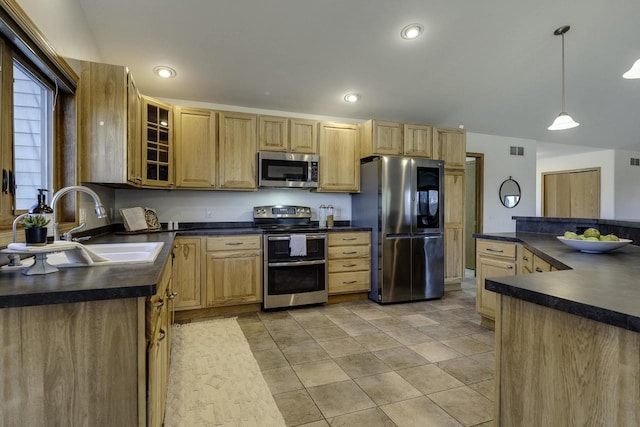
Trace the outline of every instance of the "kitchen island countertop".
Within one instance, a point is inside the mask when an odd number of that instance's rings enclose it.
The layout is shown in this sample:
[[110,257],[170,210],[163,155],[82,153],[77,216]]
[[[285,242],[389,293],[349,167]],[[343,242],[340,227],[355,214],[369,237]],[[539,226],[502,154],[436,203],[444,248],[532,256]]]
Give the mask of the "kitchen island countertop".
[[630,330],[640,332],[640,270],[640,247],[629,245],[609,253],[593,254],[579,252],[561,243],[555,235],[517,232],[510,233],[474,234],[475,238],[499,240],[520,243],[561,271],[500,277],[486,279],[485,284],[486,289],[502,294]]

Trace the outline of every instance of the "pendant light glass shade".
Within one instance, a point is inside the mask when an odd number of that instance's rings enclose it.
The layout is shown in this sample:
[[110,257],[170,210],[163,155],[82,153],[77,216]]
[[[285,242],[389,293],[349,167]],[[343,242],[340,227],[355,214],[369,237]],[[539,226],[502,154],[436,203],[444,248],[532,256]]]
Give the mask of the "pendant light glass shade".
[[565,65],[564,42],[564,34],[570,30],[570,26],[564,26],[554,30],[554,35],[562,35],[562,111],[548,128],[548,130],[562,130],[574,128],[580,125],[579,123],[574,121],[572,117],[565,111]]
[[548,128],[548,130],[563,130],[573,128],[579,126],[579,123],[575,122],[571,116],[565,112],[563,112],[558,115],[554,121]]
[[640,79],[640,59],[638,59],[627,72],[624,73],[622,77],[626,79]]

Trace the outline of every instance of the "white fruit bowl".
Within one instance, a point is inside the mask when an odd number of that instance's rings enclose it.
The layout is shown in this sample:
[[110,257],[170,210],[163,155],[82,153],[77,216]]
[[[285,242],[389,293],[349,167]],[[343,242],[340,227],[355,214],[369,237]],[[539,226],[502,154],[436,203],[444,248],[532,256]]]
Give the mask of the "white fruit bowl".
[[567,239],[562,236],[557,236],[557,239],[568,246],[585,253],[597,253],[610,252],[633,242],[632,240],[619,238],[619,241],[605,241],[585,240]]

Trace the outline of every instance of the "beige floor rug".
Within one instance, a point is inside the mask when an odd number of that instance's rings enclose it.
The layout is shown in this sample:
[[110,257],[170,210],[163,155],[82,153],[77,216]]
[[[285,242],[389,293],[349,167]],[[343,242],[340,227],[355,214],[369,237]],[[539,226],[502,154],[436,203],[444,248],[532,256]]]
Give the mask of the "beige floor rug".
[[243,333],[235,319],[227,318],[172,326],[172,349],[165,421],[165,427],[233,426],[238,427],[270,427],[285,426],[284,420],[261,373]]

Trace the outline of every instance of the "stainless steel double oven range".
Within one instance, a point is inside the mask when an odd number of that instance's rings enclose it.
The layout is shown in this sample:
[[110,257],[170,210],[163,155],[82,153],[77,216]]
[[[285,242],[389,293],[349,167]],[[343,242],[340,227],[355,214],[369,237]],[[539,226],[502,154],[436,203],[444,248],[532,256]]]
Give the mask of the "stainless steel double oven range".
[[264,230],[263,245],[263,308],[268,309],[320,303],[326,303],[328,299],[327,260],[327,232],[311,224],[311,211],[310,207],[283,205],[253,207],[254,225]]

